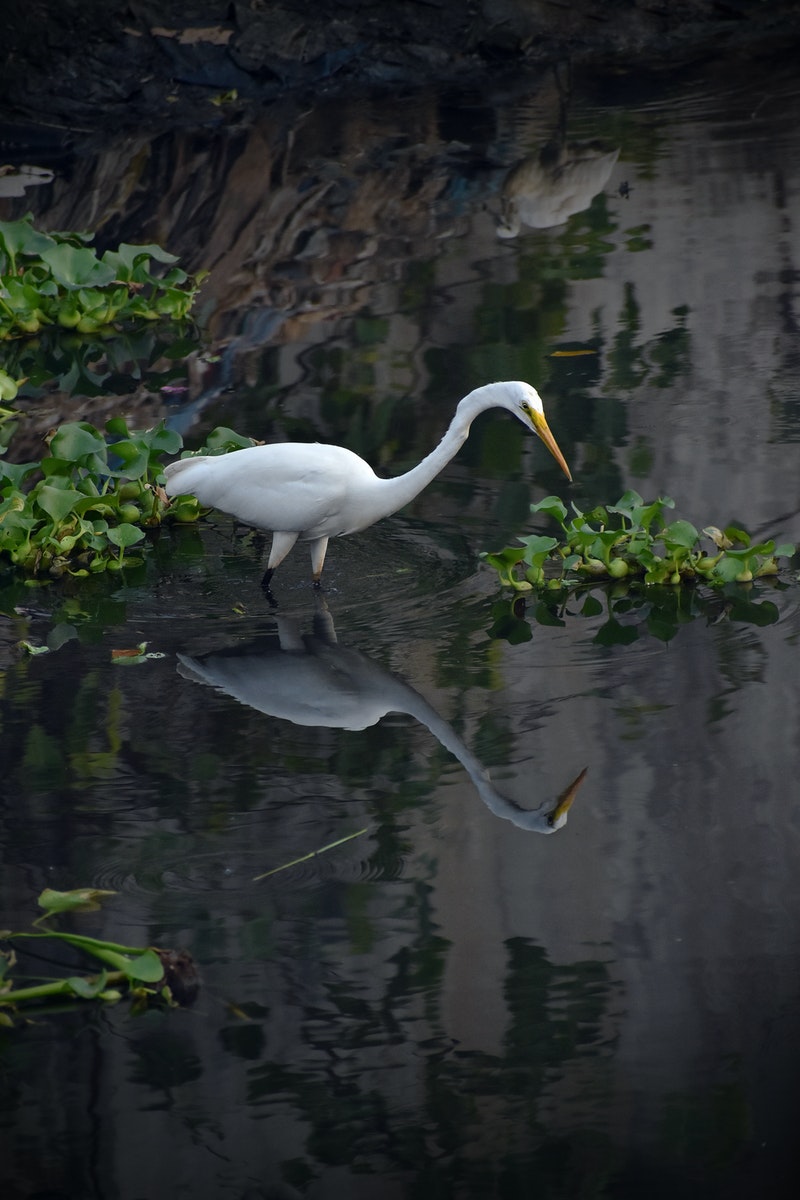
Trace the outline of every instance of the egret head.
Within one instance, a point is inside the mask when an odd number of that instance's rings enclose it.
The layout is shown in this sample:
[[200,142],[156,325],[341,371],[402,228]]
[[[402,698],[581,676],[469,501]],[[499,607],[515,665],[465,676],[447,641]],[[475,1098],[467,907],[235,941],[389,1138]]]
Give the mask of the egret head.
[[507,390],[507,399],[503,404],[541,439],[569,480],[572,481],[571,473],[545,418],[541,399],[537,391],[528,383],[521,381],[514,381],[504,385]]

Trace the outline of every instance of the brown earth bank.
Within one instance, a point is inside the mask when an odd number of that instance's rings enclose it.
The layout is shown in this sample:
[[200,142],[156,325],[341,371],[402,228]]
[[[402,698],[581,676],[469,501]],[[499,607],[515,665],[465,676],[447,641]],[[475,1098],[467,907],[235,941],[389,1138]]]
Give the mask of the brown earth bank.
[[24,122],[83,132],[130,126],[200,125],[247,119],[250,114],[288,94],[301,101],[366,88],[404,91],[433,84],[473,85],[491,79],[495,84],[524,67],[565,58],[625,67],[658,66],[710,56],[744,55],[766,42],[781,43],[800,34],[800,7],[795,0],[524,0],[316,0],[240,0],[194,0],[4,0],[0,44],[0,121],[12,126]]

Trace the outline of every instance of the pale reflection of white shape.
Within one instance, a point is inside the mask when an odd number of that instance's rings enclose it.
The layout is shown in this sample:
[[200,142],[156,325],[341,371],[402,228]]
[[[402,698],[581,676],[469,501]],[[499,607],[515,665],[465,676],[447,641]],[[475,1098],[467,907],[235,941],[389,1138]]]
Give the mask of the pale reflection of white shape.
[[266,648],[233,650],[196,659],[179,654],[179,672],[184,678],[209,685],[268,716],[285,719],[302,726],[362,730],[375,724],[389,713],[406,713],[425,725],[437,740],[463,765],[485,805],[496,815],[523,829],[548,834],[563,826],[584,772],[554,801],[544,801],[536,810],[527,811],[495,790],[487,771],[446,722],[415,689],[358,651],[339,645],[330,613],[321,602],[314,618],[314,634],[305,636],[292,618],[276,618],[279,638]]
[[554,227],[564,223],[571,216],[588,208],[593,198],[603,190],[609,179],[619,154],[619,149],[610,151],[596,143],[549,144],[538,154],[527,157],[511,168],[504,182],[501,195],[502,215],[496,232],[500,238],[512,238],[518,235],[523,225],[538,229]]
[[31,187],[50,183],[55,178],[52,170],[27,164],[23,164],[17,167],[0,165],[0,197],[20,197],[24,195],[26,189]]

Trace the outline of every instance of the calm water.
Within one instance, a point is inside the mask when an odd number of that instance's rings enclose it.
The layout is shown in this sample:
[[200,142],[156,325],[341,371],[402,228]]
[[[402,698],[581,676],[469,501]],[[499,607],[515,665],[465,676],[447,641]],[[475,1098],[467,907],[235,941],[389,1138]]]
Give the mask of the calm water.
[[[302,551],[280,568],[273,610],[257,588],[263,546],[222,519],[160,536],[144,568],[124,582],[2,590],[0,926],[27,928],[42,887],[114,889],[102,912],[73,918],[68,927],[117,941],[189,948],[201,968],[203,989],[191,1010],[131,1015],[129,1007],[72,1011],[0,1034],[3,1196],[146,1200],[164,1196],[344,1198],[746,1196],[794,1194],[800,1027],[797,590],[762,588],[747,598],[777,606],[768,625],[729,603],[683,624],[669,644],[649,635],[634,611],[619,618],[640,636],[607,646],[605,612],[545,627],[528,613],[512,622],[477,555],[530,528],[528,502],[552,491],[583,506],[615,500],[626,487],[674,496],[679,516],[800,540],[798,350],[800,95],[793,65],[769,62],[660,79],[574,76],[572,95],[552,77],[494,95],[344,103],[269,119],[246,131],[125,139],[75,157],[49,186],[0,205],[4,218],[32,208],[45,228],[94,227],[104,239],[160,240],[193,267],[212,267],[205,312],[219,363],[194,365],[168,406],[147,372],[134,394],[111,371],[90,403],[32,394],[30,436],[73,413],[166,416],[190,439],[221,422],[263,438],[314,437],[347,443],[391,474],[416,461],[440,435],[460,394],[493,377],[534,381],[577,481],[568,489],[544,450],[502,414],[482,417],[460,457],[408,511],[329,550],[324,600],[313,596]],[[551,834],[546,815],[586,766],[567,824]],[[121,667],[111,653],[145,641],[158,657]],[[46,975],[54,956],[21,956],[24,974]],[[346,837],[342,845],[257,881],[257,877]],[[573,144],[590,142],[595,161],[580,174]],[[49,655],[20,656],[20,639],[52,646]]]

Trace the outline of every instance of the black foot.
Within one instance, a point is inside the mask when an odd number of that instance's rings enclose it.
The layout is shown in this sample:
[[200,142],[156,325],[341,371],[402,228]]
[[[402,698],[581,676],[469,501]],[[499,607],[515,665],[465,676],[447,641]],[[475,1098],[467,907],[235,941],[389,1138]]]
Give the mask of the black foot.
[[273,607],[277,607],[277,602],[271,590],[270,583],[275,569],[267,569],[262,577],[260,586],[265,597],[269,604]]

